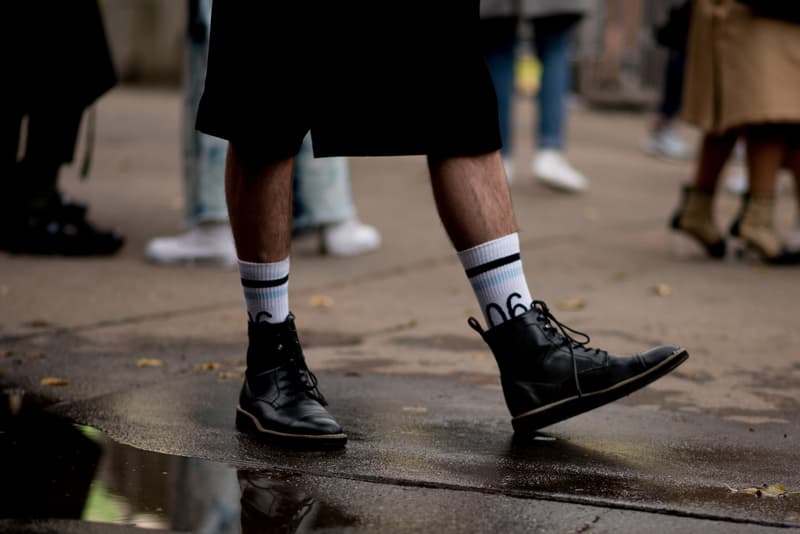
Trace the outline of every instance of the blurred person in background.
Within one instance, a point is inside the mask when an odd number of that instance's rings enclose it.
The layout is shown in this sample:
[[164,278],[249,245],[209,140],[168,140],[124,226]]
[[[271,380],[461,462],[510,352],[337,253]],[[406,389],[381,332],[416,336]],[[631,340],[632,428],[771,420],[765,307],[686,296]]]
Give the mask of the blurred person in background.
[[297,235],[316,230],[319,234],[319,253],[335,256],[351,256],[363,254],[377,250],[381,243],[381,235],[375,227],[361,222],[357,216],[352,194],[348,159],[343,157],[314,159],[311,138],[308,134],[304,139],[295,161],[293,207],[293,231]]
[[798,264],[800,257],[782,242],[774,226],[774,212],[777,172],[786,163],[797,176],[800,167],[797,163],[800,135],[800,37],[800,3],[763,1],[750,5],[738,0],[695,0],[692,15],[684,97],[684,118],[705,132],[692,184],[684,187],[681,203],[671,222],[673,228],[690,236],[700,243],[711,257],[722,258],[726,251],[725,238],[714,222],[713,199],[720,173],[741,134],[746,143],[749,193],[745,198],[741,212],[731,228],[731,234],[738,238],[764,262],[770,264]]
[[[228,218],[224,186],[225,159],[228,145],[227,141],[201,133],[194,128],[197,109],[205,82],[211,8],[211,0],[189,0],[187,38],[185,49],[185,79],[182,140],[185,216],[186,231],[179,235],[153,238],[146,246],[145,257],[155,263],[200,263],[232,266],[236,264],[236,254]],[[310,139],[306,139],[299,154],[296,169],[295,228],[318,229],[320,233],[320,249],[323,253],[336,256],[348,256],[370,252],[379,248],[381,240],[379,232],[373,227],[359,222],[352,199],[348,161],[344,158],[331,158],[314,162],[310,147]]]
[[[115,85],[116,78],[98,6],[95,0],[77,0],[69,2],[49,2],[26,0],[14,0],[4,5],[6,34],[12,45],[5,47],[7,79],[3,113],[0,164],[0,248],[15,253],[65,255],[106,255],[115,253],[124,243],[124,239],[114,232],[99,229],[86,219],[87,206],[68,200],[57,187],[61,165],[72,162],[84,111],[96,100]],[[21,139],[22,123],[27,118],[26,138]],[[25,146],[22,158],[18,160],[21,140]]]
[[588,180],[568,162],[564,154],[568,94],[571,86],[571,53],[574,27],[591,6],[591,0],[482,0],[481,5],[481,37],[483,51],[496,89],[501,133],[503,142],[502,155],[509,180],[514,173],[511,165],[512,141],[512,106],[515,53],[520,20],[533,25],[536,54],[541,64],[542,74],[538,94],[537,150],[531,163],[532,172],[541,183],[565,192],[580,192],[588,187]]
[[683,88],[686,53],[686,42],[688,37],[691,8],[691,0],[671,0],[665,22],[659,26],[655,33],[656,41],[667,50],[667,58],[664,73],[664,79],[659,107],[650,131],[643,144],[644,151],[653,156],[679,160],[686,160],[692,155],[687,143],[680,134],[677,127],[677,119],[680,112]]

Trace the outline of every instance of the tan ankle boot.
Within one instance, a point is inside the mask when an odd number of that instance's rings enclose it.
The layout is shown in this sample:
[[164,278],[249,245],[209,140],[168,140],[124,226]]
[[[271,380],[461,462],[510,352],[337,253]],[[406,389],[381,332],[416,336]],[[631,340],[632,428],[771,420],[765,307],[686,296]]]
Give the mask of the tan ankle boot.
[[726,248],[724,238],[714,223],[712,210],[713,196],[690,186],[684,186],[682,193],[682,200],[681,205],[673,217],[671,225],[673,229],[684,232],[699,242],[710,256],[714,258],[724,258]]
[[758,251],[762,258],[768,261],[778,257],[784,252],[784,248],[774,229],[774,198],[770,195],[751,195],[746,206],[739,230],[741,239]]

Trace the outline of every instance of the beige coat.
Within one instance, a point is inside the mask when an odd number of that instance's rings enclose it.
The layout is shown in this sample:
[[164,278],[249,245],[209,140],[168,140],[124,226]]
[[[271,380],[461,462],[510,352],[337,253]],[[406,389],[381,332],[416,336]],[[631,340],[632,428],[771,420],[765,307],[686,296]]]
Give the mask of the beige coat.
[[708,132],[722,132],[745,125],[778,122],[800,122],[800,24],[762,17],[753,16],[749,8],[735,0],[694,0],[686,69],[683,103],[683,119]]

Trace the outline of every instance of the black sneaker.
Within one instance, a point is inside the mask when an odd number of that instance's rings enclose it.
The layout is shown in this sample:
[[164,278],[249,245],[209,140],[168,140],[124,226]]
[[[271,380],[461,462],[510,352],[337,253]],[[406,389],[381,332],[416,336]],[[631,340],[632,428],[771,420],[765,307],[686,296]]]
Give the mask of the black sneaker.
[[307,447],[340,447],[345,445],[347,437],[333,416],[324,408],[328,404],[319,390],[316,377],[307,367],[294,323],[294,316],[290,314],[285,322],[278,324],[250,322],[248,329],[250,342],[247,357],[247,369],[237,408],[236,425],[239,430],[277,443]]
[[[660,346],[632,356],[614,356],[603,350],[588,347],[589,337],[559,322],[542,301],[534,301],[531,310],[484,331],[474,317],[469,319],[470,326],[481,334],[490,347],[498,363],[505,400],[512,416],[512,425],[517,434],[528,435],[542,428],[614,401],[641,388],[673,370],[688,358],[688,352],[675,345]],[[580,342],[571,337],[570,333],[583,338]]]

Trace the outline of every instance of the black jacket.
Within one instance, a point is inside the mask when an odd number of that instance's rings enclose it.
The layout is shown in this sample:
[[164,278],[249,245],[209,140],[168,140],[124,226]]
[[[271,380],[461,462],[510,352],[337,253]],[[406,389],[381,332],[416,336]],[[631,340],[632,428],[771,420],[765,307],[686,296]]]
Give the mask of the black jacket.
[[4,3],[3,32],[12,40],[4,48],[9,76],[3,76],[12,107],[25,112],[35,109],[50,109],[85,108],[116,84],[116,78],[97,0],[10,0]]

